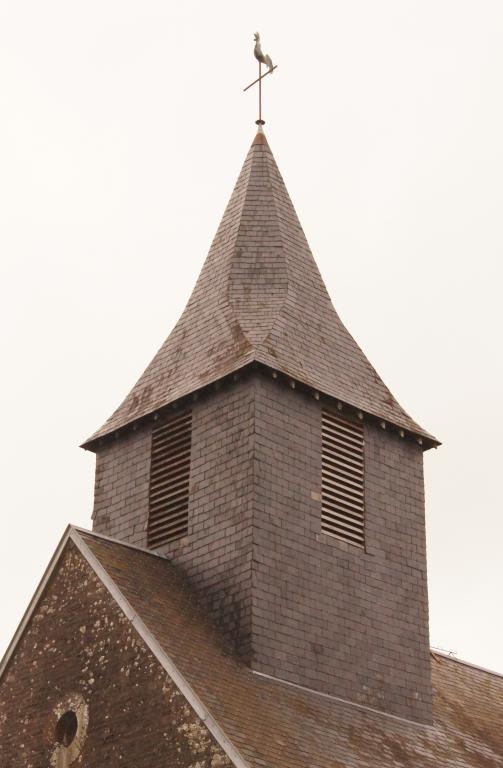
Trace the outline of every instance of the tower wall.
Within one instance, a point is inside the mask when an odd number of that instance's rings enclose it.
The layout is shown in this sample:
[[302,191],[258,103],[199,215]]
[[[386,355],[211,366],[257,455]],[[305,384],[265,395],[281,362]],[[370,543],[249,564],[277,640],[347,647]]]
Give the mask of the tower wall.
[[151,441],[151,425],[142,427],[135,431],[123,432],[118,438],[98,448],[96,456],[96,465],[93,522],[93,528],[96,532],[114,537],[138,546],[146,546],[146,528],[148,505]]
[[[215,391],[193,404],[188,535],[167,544],[158,550],[182,567],[206,608],[233,644],[240,656],[249,659],[251,635],[251,610],[252,510],[254,490],[254,386],[250,380],[242,380],[231,387]],[[143,547],[147,546],[148,499],[152,423],[100,448],[97,455],[94,521],[93,530]]]
[[[364,550],[321,533],[321,402],[260,372],[205,396],[192,405],[193,422],[188,536],[167,545],[161,550],[184,570],[204,604],[239,653],[257,671],[425,723],[431,719],[431,696],[427,601],[422,452],[418,444],[365,422],[365,470],[366,546]],[[98,454],[95,518],[95,530],[146,547],[151,427],[145,427],[103,447]]]
[[365,471],[366,549],[361,549],[320,532],[321,454],[321,403],[268,378],[258,378],[255,390],[255,495],[253,549],[252,665],[256,670],[408,718],[427,722],[431,720],[431,695],[424,516],[423,462],[420,446],[366,422],[365,427]]

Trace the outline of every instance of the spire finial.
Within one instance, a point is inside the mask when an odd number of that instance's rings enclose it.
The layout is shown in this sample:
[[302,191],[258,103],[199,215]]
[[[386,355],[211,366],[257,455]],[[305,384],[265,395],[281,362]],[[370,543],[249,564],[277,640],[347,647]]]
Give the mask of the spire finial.
[[[266,123],[262,118],[262,79],[267,75],[272,73],[277,67],[277,65],[273,65],[271,57],[267,54],[264,54],[261,47],[260,36],[257,31],[254,35],[255,46],[254,49],[254,55],[259,63],[259,77],[243,89],[247,90],[257,83],[259,84],[259,116],[256,122],[260,129]],[[268,69],[263,75],[262,73],[262,64],[266,65]]]

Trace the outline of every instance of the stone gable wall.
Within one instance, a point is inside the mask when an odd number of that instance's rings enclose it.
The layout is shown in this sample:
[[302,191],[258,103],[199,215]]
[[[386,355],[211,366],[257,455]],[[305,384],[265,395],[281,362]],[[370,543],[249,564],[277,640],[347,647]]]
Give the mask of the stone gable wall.
[[[103,766],[130,768],[229,768],[231,763],[209,732],[145,645],[110,595],[74,546],[70,542],[43,597],[0,682],[0,765],[4,768],[62,768],[70,765],[88,768]],[[80,718],[77,739],[67,748],[62,748],[55,740],[55,728],[59,716],[69,708],[78,709]]]

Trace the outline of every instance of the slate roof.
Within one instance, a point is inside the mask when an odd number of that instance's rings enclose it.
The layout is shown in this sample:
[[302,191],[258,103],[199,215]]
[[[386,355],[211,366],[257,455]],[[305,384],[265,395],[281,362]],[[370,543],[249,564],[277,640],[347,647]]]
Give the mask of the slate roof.
[[343,324],[334,309],[275,161],[264,134],[259,131],[252,144],[191,297],[178,323],[127,397],[105,424],[84,445],[92,448],[94,440],[116,430],[253,362],[261,363],[325,394],[437,443],[400,406]]
[[145,636],[153,637],[169,658],[176,669],[229,741],[227,748],[240,765],[250,768],[440,768],[496,768],[503,765],[503,677],[443,656],[431,657],[434,692],[434,722],[432,726],[419,725],[256,674],[233,656],[216,628],[210,624],[183,578],[166,558],[83,531],[74,532],[73,539],[84,553],[90,552],[106,576],[118,591],[122,605],[127,605],[134,624]]

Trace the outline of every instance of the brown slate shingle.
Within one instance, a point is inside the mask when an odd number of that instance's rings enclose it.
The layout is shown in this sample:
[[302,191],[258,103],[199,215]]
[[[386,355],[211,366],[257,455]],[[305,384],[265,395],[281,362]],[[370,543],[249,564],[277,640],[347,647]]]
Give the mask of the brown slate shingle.
[[277,370],[317,390],[416,434],[431,438],[400,406],[342,323],[334,309],[271,151],[263,133],[259,132],[252,144],[198,280],[184,312],[170,335],[124,401],[106,423],[85,444],[91,447],[94,440],[128,424],[255,361]]
[[82,532],[81,537],[120,591],[251,768],[397,768],[496,768],[503,765],[503,677],[440,656],[431,659],[434,691],[434,726],[421,725],[353,705],[349,703],[254,674],[234,657],[200,608],[193,594],[181,576],[166,559]]

